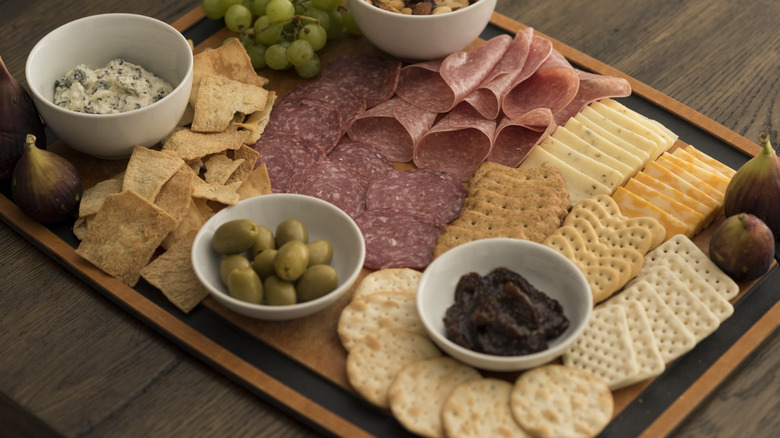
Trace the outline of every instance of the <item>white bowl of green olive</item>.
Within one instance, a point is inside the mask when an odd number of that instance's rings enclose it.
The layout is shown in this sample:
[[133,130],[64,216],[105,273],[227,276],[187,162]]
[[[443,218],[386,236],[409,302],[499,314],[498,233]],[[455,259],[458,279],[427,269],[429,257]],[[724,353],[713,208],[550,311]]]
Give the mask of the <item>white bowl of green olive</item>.
[[310,196],[291,194],[268,194],[247,199],[222,210],[207,221],[195,237],[191,254],[193,267],[197,277],[219,303],[240,314],[263,320],[286,320],[304,317],[320,311],[337,301],[351,288],[361,272],[365,257],[365,243],[359,228],[347,214],[332,204]]

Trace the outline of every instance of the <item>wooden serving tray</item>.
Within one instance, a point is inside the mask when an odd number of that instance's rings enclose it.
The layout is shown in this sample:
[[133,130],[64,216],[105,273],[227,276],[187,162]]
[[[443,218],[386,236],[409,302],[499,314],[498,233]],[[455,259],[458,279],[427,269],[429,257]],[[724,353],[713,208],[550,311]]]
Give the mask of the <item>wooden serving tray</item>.
[[[46,227],[27,218],[10,200],[10,183],[0,186],[0,218],[64,266],[131,313],[176,342],[214,368],[323,433],[341,436],[398,436],[407,434],[389,413],[372,407],[357,396],[350,387],[345,372],[346,353],[339,343],[336,328],[339,313],[349,300],[348,295],[331,308],[310,317],[288,322],[262,322],[233,313],[209,297],[189,314],[185,315],[166,301],[161,293],[142,280],[134,289],[99,270],[75,254],[76,241],[69,224]],[[741,292],[735,300],[735,313],[720,328],[692,351],[669,366],[662,376],[615,392],[615,416],[603,436],[665,435],[672,431],[780,325],[780,294],[766,277],[777,276],[777,266],[762,279],[741,285]],[[631,83],[634,94],[620,102],[665,124],[683,139],[735,169],[760,150],[757,145],[675,100],[564,44],[551,39],[557,49],[578,67],[598,73],[626,78]],[[231,34],[217,22],[204,19],[201,8],[197,8],[173,24],[196,44],[196,50],[217,46]],[[80,154],[58,142],[49,147],[68,157],[79,167],[86,188],[124,168],[126,161],[101,161]],[[376,50],[362,38],[346,36],[329,43],[322,55],[323,62],[345,53]],[[504,32],[513,33],[523,28],[521,24],[496,13],[482,36],[486,39]],[[288,73],[264,72],[271,79],[267,87],[282,94],[301,82]],[[693,240],[706,251],[710,232],[704,231]]]

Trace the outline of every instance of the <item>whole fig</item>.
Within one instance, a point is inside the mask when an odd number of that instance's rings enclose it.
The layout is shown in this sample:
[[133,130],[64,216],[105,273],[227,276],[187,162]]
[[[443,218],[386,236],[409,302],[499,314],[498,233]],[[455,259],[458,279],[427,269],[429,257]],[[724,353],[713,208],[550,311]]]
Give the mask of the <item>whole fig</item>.
[[716,228],[710,240],[709,255],[715,264],[735,281],[747,281],[755,279],[766,273],[773,262],[775,251],[775,240],[771,229],[760,219],[752,214],[740,213],[729,217]]

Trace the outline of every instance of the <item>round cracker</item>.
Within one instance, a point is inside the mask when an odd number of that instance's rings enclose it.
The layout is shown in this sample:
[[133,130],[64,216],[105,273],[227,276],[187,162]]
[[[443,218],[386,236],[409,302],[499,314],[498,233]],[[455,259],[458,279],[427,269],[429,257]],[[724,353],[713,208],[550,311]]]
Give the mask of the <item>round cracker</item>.
[[613,396],[607,384],[589,372],[577,368],[555,364],[549,364],[523,373],[516,381],[512,390],[510,400],[511,411],[516,421],[526,430],[535,436],[542,438],[549,437],[589,437],[598,435],[611,420],[614,407]]
[[365,276],[361,281],[353,293],[352,300],[358,299],[370,294],[381,292],[400,292],[416,294],[417,286],[422,273],[416,270],[408,268],[388,268],[375,271]]
[[347,355],[346,368],[348,380],[357,393],[374,405],[383,408],[389,408],[388,392],[391,384],[399,372],[407,365],[420,360],[436,357],[442,355],[437,347],[425,336],[399,329],[384,329],[370,333],[357,342]]
[[474,438],[504,436],[521,437],[530,437],[513,418],[510,408],[509,400],[513,385],[506,381],[494,378],[484,378],[463,383],[457,386],[446,399],[442,411],[442,420],[446,436],[454,438]]
[[416,307],[415,295],[410,293],[390,292],[382,292],[368,295],[363,298],[350,302],[342,311],[339,318],[337,329],[340,341],[347,351],[351,350],[356,342],[363,338],[367,334],[385,328],[400,328],[423,335],[426,333]]
[[475,369],[458,361],[446,356],[442,356],[411,363],[402,369],[391,384],[388,394],[390,409],[397,420],[409,431],[422,436],[431,437],[444,437],[444,432],[441,420],[441,414],[444,403],[452,390],[461,383],[482,378],[481,374]]

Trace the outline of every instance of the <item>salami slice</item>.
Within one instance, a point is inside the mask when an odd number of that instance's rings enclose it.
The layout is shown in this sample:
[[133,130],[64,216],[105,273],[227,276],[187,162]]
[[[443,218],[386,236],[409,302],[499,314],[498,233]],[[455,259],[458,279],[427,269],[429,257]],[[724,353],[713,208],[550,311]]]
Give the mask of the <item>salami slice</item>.
[[320,73],[320,80],[333,83],[342,89],[348,90],[354,94],[365,99],[366,107],[370,108],[392,97],[396,90],[398,83],[401,66],[401,62],[379,54],[353,54],[343,56],[332,61],[323,67]]
[[586,105],[594,101],[606,98],[613,98],[629,96],[632,90],[628,81],[622,78],[595,74],[579,70],[576,70],[580,80],[580,86],[577,94],[571,102],[563,109],[554,114],[555,120],[559,125],[563,125],[570,118],[577,114]]
[[530,111],[514,121],[505,116],[499,123],[494,137],[493,146],[487,160],[512,167],[516,167],[521,164],[533,147],[555,130],[557,126],[551,111],[546,108],[539,108]]
[[457,218],[460,213],[466,193],[462,185],[450,175],[433,169],[419,168],[408,170],[399,170],[373,181],[369,185],[366,196],[366,206],[367,210],[378,209],[398,208],[424,214],[430,213],[439,216],[444,224],[448,223]]
[[340,112],[332,105],[322,101],[310,99],[282,101],[274,107],[264,133],[286,133],[294,135],[315,144],[327,153],[335,147],[342,135],[343,129]]
[[303,99],[309,99],[316,100],[328,103],[334,106],[338,111],[341,117],[342,123],[342,136],[358,115],[359,116],[366,108],[366,103],[364,98],[356,95],[350,91],[339,86],[335,82],[320,80],[316,80],[298,86],[283,96],[282,102],[299,101]]
[[266,164],[273,192],[286,192],[289,179],[299,170],[326,157],[325,152],[316,145],[289,133],[264,133],[260,139],[252,147],[260,153],[256,166],[262,163]]
[[442,113],[450,111],[462,100],[485,80],[504,54],[512,41],[512,37],[508,35],[500,35],[490,39],[480,46],[468,52],[464,51],[455,52],[440,60],[413,64],[403,67],[401,71],[396,94],[409,103],[432,112]]
[[332,203],[354,218],[361,214],[365,209],[365,196],[369,181],[345,166],[326,159],[316,162],[297,172],[290,180],[288,186],[288,192],[312,196]]
[[436,119],[437,114],[417,107],[397,97],[394,97],[366,111],[358,117],[347,132],[350,138],[377,147],[393,161],[406,162],[412,159],[414,146],[431,127]]
[[401,268],[423,269],[432,261],[432,250],[441,231],[441,227],[430,223],[423,217],[414,212],[400,209],[381,209],[379,210],[367,210],[360,215],[355,220],[363,235],[366,246],[366,256],[364,266],[370,269]]
[[330,160],[348,167],[369,181],[385,176],[393,172],[395,169],[393,162],[380,150],[372,145],[357,141],[351,140],[347,140],[339,143],[328,156]]
[[554,50],[549,56],[530,77],[512,89],[505,97],[502,107],[505,114],[511,119],[516,119],[535,108],[549,108],[554,114],[567,106],[575,97],[579,88],[579,76],[575,70],[562,54]]
[[422,138],[415,148],[413,161],[419,168],[428,168],[446,172],[458,181],[467,181],[480,164],[486,159],[490,152],[497,121],[484,118],[469,105],[459,105],[433,126]]

